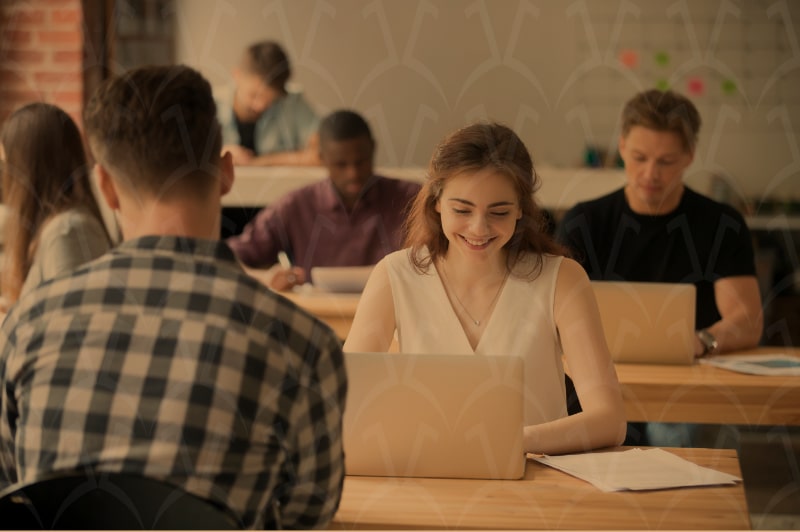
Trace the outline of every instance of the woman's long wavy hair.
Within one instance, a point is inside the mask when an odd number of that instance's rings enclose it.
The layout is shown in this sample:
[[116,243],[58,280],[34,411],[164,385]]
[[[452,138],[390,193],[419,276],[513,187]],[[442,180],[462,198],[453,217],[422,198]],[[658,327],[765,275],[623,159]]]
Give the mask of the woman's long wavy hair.
[[524,255],[530,254],[536,258],[532,269],[525,275],[533,279],[540,273],[542,265],[541,254],[567,255],[566,250],[554,241],[547,231],[547,219],[533,198],[540,185],[530,154],[519,137],[509,127],[496,123],[476,123],[460,129],[449,135],[438,145],[429,163],[427,180],[411,206],[405,225],[405,247],[411,247],[411,260],[417,272],[424,272],[439,258],[447,253],[448,241],[442,229],[441,216],[436,210],[436,205],[448,180],[462,173],[470,173],[491,169],[507,177],[514,186],[522,214],[516,225],[513,235],[503,248],[508,249],[507,260],[508,271],[513,271],[515,266]]
[[61,108],[45,103],[33,103],[20,108],[9,117],[4,125],[0,139],[5,156],[5,166],[2,178],[2,198],[8,212],[4,232],[4,266],[2,276],[2,294],[10,305],[17,300],[32,263],[42,228],[51,217],[68,209],[80,207],[98,219],[104,228],[103,219],[91,187],[90,175],[81,135],[74,121]]

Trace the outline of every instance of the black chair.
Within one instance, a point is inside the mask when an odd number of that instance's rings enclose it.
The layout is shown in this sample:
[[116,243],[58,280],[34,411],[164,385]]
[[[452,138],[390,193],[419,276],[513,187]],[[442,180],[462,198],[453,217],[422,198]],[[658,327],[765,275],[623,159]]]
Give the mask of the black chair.
[[75,471],[48,475],[28,484],[11,486],[0,492],[0,528],[30,530],[53,529],[129,529],[168,529],[172,530],[201,529],[233,530],[242,528],[231,510],[191,494],[179,487],[157,480],[133,474]]

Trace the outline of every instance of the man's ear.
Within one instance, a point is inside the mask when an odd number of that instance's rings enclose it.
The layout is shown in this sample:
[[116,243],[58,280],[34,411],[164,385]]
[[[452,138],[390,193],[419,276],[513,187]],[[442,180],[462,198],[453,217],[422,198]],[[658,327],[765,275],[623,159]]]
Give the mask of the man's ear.
[[120,203],[116,188],[111,177],[106,169],[98,163],[99,164],[95,164],[94,171],[96,175],[98,183],[98,187],[104,199],[111,210],[115,211],[119,209]]
[[220,160],[219,174],[220,184],[220,196],[226,195],[232,188],[234,180],[234,167],[232,154],[227,150],[222,156]]

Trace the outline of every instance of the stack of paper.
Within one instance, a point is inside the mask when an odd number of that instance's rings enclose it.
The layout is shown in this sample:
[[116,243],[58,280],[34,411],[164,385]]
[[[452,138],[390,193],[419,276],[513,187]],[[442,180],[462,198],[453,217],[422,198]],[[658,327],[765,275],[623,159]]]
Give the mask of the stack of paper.
[[637,448],[618,452],[603,452],[556,456],[532,456],[535,460],[588,482],[603,491],[638,490],[650,490],[709,485],[732,484],[741,479],[732,475],[696,465],[662,449],[655,448],[644,450]]

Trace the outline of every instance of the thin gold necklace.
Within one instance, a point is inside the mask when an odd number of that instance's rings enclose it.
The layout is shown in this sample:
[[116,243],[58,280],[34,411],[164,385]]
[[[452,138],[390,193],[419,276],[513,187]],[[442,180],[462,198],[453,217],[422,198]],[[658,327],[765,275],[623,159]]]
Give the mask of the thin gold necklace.
[[449,280],[449,276],[447,275],[446,268],[443,261],[442,266],[442,272],[446,281],[446,286],[450,285],[452,293],[459,305],[470,320],[477,327],[479,327],[481,323],[490,313],[503,288],[509,273],[507,270],[502,280],[483,317],[478,320],[473,317],[459,297]]

